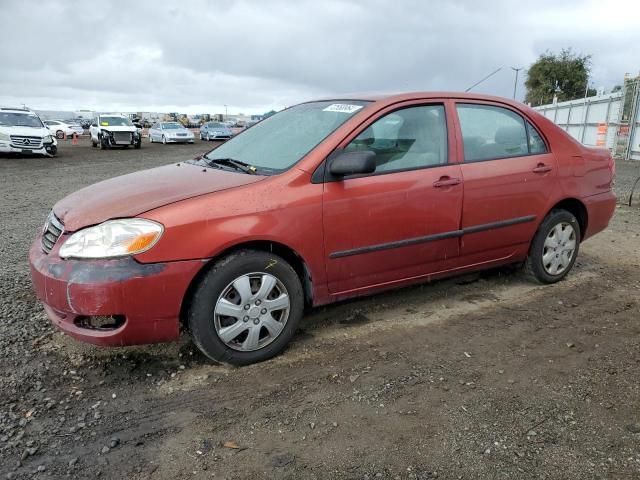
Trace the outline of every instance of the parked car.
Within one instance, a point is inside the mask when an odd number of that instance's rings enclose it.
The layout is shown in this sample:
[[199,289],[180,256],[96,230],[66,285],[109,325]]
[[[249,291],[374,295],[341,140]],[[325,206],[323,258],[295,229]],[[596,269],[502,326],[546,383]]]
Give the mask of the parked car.
[[194,143],[194,139],[195,137],[193,133],[178,122],[159,122],[152,126],[149,130],[148,134],[150,143],[155,141],[165,143]]
[[200,128],[200,140],[226,140],[231,138],[233,134],[230,128],[224,124],[219,122],[208,122],[203,124]]
[[29,253],[34,286],[50,319],[72,337],[99,345],[124,345],[177,340],[181,328],[187,329],[202,352],[212,359],[242,365],[270,358],[282,350],[294,334],[306,308],[397,287],[508,264],[525,264],[528,275],[547,285],[562,280],[573,267],[581,243],[607,227],[615,208],[614,163],[608,150],[585,147],[545,117],[516,101],[474,94],[414,93],[394,96],[307,102],[281,111],[198,158],[108,180],[71,194],[55,205]]
[[65,138],[65,135],[69,137],[73,136],[73,134],[80,135],[84,135],[84,128],[80,125],[75,123],[71,123],[55,120],[47,120],[43,122],[51,132],[55,135],[57,139],[61,139]]
[[29,154],[38,154],[52,157],[56,155],[57,151],[57,141],[50,131],[43,123],[37,114],[27,109],[13,108],[8,108],[2,107],[0,110],[0,153]]
[[98,115],[94,120],[90,128],[90,134],[92,146],[97,148],[98,144],[102,150],[116,146],[121,146],[125,148],[132,146],[137,149],[141,148],[141,135],[138,129],[129,118],[121,115],[108,114]]

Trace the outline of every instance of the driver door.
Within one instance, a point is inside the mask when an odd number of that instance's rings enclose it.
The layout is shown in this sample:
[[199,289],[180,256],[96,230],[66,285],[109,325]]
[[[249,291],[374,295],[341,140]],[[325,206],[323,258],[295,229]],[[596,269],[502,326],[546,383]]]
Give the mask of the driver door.
[[443,103],[412,104],[383,111],[340,145],[345,151],[368,150],[376,153],[376,171],[372,174],[339,178],[325,182],[323,194],[323,213],[324,241],[329,291],[336,295],[426,276],[442,268],[442,262],[458,256],[463,191],[460,165],[453,163],[455,144],[446,133],[455,131]]

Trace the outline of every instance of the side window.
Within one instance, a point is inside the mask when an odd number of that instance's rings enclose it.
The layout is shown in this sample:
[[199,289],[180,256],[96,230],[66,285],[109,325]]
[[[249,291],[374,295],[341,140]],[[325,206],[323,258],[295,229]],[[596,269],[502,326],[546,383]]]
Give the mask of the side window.
[[443,105],[430,105],[406,108],[392,112],[379,119],[368,127],[347,145],[344,151],[373,151],[376,155],[376,173],[421,168],[445,164],[448,162],[447,145],[447,136],[445,110]]
[[546,144],[536,129],[528,121],[526,122],[529,142],[529,148],[530,154],[542,154],[547,152]]
[[524,119],[519,115],[505,108],[484,105],[468,104],[458,104],[457,109],[464,145],[464,162],[470,162],[528,155],[529,149],[526,129]]

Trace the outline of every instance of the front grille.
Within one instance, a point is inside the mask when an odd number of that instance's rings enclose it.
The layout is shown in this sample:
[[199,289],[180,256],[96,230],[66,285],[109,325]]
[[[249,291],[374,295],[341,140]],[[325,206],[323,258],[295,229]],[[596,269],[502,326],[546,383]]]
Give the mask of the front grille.
[[45,253],[49,253],[63,232],[64,230],[64,226],[62,222],[51,212],[48,216],[43,229],[42,240],[42,248]]
[[33,149],[37,149],[41,148],[42,142],[42,138],[35,136],[28,136],[10,135],[12,146],[18,148]]
[[124,142],[127,143],[131,143],[131,132],[113,132],[113,138],[116,143]]

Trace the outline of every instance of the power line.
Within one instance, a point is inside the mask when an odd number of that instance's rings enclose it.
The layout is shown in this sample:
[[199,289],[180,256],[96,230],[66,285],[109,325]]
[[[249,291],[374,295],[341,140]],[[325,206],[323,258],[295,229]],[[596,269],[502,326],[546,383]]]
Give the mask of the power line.
[[465,90],[465,92],[468,92],[475,87],[489,78],[498,72],[503,68],[501,67],[500,67],[494,71],[474,84]]

